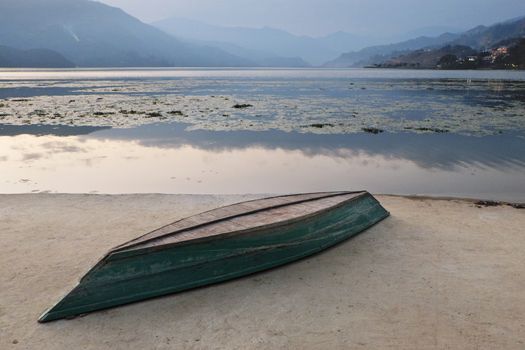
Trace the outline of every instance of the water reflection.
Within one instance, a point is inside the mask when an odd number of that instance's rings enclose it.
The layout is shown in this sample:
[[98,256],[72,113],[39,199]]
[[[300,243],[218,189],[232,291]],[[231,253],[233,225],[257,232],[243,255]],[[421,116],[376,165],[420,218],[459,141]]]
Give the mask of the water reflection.
[[0,130],[0,141],[2,176],[0,180],[0,191],[5,193],[38,191],[124,193],[265,193],[314,191],[348,189],[366,189],[381,193],[452,195],[519,201],[525,201],[525,153],[525,139],[520,135],[504,135],[481,137],[470,137],[451,134],[379,134],[324,135],[292,133],[278,131],[258,132],[244,131],[234,132],[186,131],[183,124],[145,125],[134,129],[80,129],[75,136],[75,128],[63,127],[11,127]]
[[106,69],[94,68],[76,69],[0,69],[0,78],[7,80],[43,80],[54,79],[59,80],[86,79],[121,79],[125,78],[134,79],[157,78],[221,78],[225,77],[248,78],[308,78],[330,77],[335,78],[389,78],[393,79],[402,78],[422,78],[433,79],[437,78],[454,79],[492,79],[525,80],[525,71],[473,70],[453,70],[449,71],[427,70],[366,69],[361,68],[351,69],[296,69],[238,68],[141,68],[134,69],[130,68],[110,68]]
[[47,135],[62,136],[84,135],[93,133],[93,132],[101,130],[110,129],[109,127],[78,126],[58,125],[10,125],[0,124],[0,136],[13,136],[25,134],[39,136]]
[[275,130],[263,132],[243,131],[213,131],[198,130],[187,132],[185,124],[148,125],[132,129],[113,129],[94,133],[92,137],[103,139],[135,140],[142,145],[150,147],[176,148],[186,145],[213,152],[228,151],[257,147],[272,150],[281,149],[289,151],[298,151],[309,157],[320,155],[337,158],[346,158],[362,154],[370,156],[381,156],[388,159],[404,159],[409,160],[424,168],[432,168],[444,170],[452,170],[456,167],[472,166],[504,169],[514,167],[525,167],[525,140],[524,136],[511,134],[479,137],[471,137],[454,134],[385,133],[380,135],[361,134],[340,134],[330,135],[289,132]]
[[[353,189],[365,189],[381,193],[453,195],[525,202],[525,104],[525,72],[505,71],[343,70],[187,69],[85,70],[0,70],[0,193],[51,191],[55,192],[148,193],[274,193]],[[362,130],[372,126],[386,131],[378,135],[364,134]],[[236,110],[234,103],[248,103],[252,108]],[[419,134],[420,131],[448,132]]]

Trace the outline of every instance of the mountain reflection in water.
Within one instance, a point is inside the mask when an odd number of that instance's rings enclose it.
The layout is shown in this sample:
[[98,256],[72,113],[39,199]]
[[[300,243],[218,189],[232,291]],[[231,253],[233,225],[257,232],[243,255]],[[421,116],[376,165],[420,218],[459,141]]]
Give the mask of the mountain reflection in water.
[[153,124],[130,129],[81,128],[54,126],[0,126],[0,149],[7,150],[0,157],[3,173],[0,183],[0,192],[8,193],[33,191],[127,193],[152,192],[177,193],[273,193],[352,189],[363,189],[384,193],[449,195],[517,201],[525,201],[525,152],[525,138],[521,135],[506,134],[493,136],[473,137],[450,134],[424,134],[404,133],[325,135],[277,131],[256,132],[252,131],[187,131],[185,124]]

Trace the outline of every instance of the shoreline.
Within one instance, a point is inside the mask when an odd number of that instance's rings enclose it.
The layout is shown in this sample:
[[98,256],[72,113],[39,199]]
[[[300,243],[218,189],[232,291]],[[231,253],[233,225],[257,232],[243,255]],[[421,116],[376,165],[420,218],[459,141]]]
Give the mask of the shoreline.
[[391,197],[396,197],[414,200],[433,200],[456,201],[461,201],[479,205],[484,207],[489,206],[507,206],[512,207],[516,209],[523,209],[522,206],[525,206],[525,201],[521,202],[513,202],[496,200],[484,198],[462,197],[447,196],[433,195],[418,195],[390,194],[374,194],[374,196]]
[[[258,198],[285,195],[289,193],[230,193],[226,194],[216,193],[145,193],[138,192],[134,193],[73,193],[47,192],[43,191],[41,192],[0,193],[0,200],[2,196],[32,196],[37,195],[72,196],[196,196],[207,197],[211,196],[222,197],[249,197]],[[509,201],[486,198],[478,197],[468,197],[448,195],[406,194],[378,193],[370,193],[376,197],[388,197],[401,198],[413,200],[425,200],[448,201],[460,201],[483,206],[507,206],[511,207],[520,206],[525,206],[525,201]]]
[[77,283],[78,279],[111,247],[180,218],[231,203],[263,197],[259,195],[178,195],[141,194],[113,195],[87,194],[1,194],[0,199],[0,286],[0,347],[8,349],[69,349],[83,343],[86,349],[194,348],[265,349],[370,348],[439,349],[446,348],[479,349],[522,349],[525,343],[525,327],[520,317],[525,313],[525,274],[523,267],[525,212],[505,206],[478,207],[473,200],[376,195],[392,216],[361,234],[324,252],[285,266],[228,282],[90,314],[73,320],[38,324],[37,317]]

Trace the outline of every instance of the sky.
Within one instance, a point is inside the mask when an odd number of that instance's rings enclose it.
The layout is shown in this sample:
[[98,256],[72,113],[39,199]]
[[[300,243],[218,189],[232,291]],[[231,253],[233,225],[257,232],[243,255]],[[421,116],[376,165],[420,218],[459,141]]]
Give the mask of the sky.
[[486,25],[512,18],[525,15],[525,0],[519,0],[146,0],[98,0],[104,3],[121,8],[130,14],[148,23],[169,17],[181,17],[218,25],[256,27],[268,26],[286,30],[295,34],[315,36],[323,35],[341,30],[356,34],[381,37],[411,32],[418,29],[436,26],[453,29],[468,29],[482,23]]

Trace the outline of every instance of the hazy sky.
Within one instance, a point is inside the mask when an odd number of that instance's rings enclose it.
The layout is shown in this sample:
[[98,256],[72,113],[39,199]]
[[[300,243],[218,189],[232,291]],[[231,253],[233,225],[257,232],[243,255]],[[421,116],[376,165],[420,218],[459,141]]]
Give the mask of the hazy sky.
[[284,29],[297,34],[320,35],[340,30],[368,35],[385,36],[385,34],[398,34],[425,27],[442,26],[454,28],[468,28],[481,24],[491,24],[498,21],[525,15],[525,0],[519,0],[146,0],[99,0],[105,3],[122,8],[127,12],[146,22],[162,19],[172,16],[183,17],[220,25],[257,27],[268,26]]

